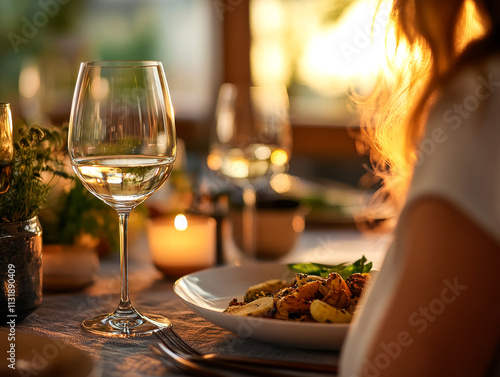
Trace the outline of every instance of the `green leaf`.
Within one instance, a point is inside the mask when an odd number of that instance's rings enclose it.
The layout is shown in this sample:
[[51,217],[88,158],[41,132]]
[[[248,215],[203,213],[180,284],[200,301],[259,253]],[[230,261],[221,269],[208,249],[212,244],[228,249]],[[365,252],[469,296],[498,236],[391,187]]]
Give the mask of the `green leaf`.
[[351,274],[358,273],[365,273],[369,272],[372,268],[372,262],[366,263],[367,259],[364,255],[362,257],[351,264],[348,264],[347,262],[336,265],[331,265],[315,263],[302,263],[288,264],[288,268],[297,273],[301,273],[311,275],[315,275],[323,277],[327,277],[330,273],[335,272],[339,273],[343,279],[347,279]]

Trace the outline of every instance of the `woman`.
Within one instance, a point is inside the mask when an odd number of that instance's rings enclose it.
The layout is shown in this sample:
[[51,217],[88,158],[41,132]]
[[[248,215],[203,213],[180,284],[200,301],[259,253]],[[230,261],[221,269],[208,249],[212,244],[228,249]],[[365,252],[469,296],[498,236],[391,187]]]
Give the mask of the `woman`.
[[[395,232],[395,237],[377,279],[364,298],[341,353],[340,372],[341,377],[368,376],[373,377],[500,376],[499,362],[500,348],[500,249],[500,2],[496,0],[395,0],[392,13],[400,48],[409,47],[408,60],[393,64],[392,78],[366,101],[362,118],[371,141],[372,155],[384,180],[386,197],[404,203]],[[397,66],[406,68],[398,71]]]

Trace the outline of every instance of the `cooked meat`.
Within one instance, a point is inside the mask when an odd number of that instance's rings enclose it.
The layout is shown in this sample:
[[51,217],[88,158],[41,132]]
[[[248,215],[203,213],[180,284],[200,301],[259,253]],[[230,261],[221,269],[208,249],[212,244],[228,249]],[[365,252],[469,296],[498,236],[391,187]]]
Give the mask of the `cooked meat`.
[[346,283],[349,288],[351,292],[355,297],[359,297],[361,294],[365,286],[370,282],[371,278],[370,274],[368,273],[356,273],[351,275],[347,278]]

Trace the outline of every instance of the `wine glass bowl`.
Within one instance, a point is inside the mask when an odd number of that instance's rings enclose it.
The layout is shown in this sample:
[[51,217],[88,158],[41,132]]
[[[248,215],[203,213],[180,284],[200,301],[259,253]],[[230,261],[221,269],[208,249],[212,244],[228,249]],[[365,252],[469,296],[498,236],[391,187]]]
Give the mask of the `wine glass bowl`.
[[87,330],[101,335],[121,337],[147,335],[171,324],[167,318],[158,315],[142,314],[135,309],[129,300],[128,277],[128,245],[127,241],[128,219],[130,211],[157,191],[170,175],[176,156],[176,138],[173,111],[167,83],[161,62],[148,61],[100,61],[82,63],[80,69],[74,95],[69,126],[68,149],[71,163],[76,174],[90,192],[117,211],[120,229],[121,291],[119,307],[112,313],[107,313],[85,320],[82,325]]
[[224,82],[220,89],[216,109],[216,119],[215,134],[211,144],[207,162],[210,169],[221,173],[234,181],[238,185],[243,186],[250,182],[255,183],[258,179],[270,174],[285,171],[290,157],[292,140],[288,116],[288,97],[286,89],[282,86],[254,87],[246,87]]
[[210,169],[223,175],[242,189],[243,203],[243,245],[242,250],[251,259],[256,257],[255,236],[256,186],[263,182],[267,182],[271,174],[286,172],[291,154],[292,139],[288,114],[289,108],[289,100],[285,86],[246,86],[224,83],[219,90],[215,115],[215,130],[207,159],[207,164]]
[[166,158],[156,158],[140,156],[132,157],[124,155],[120,156],[75,159],[73,167],[77,175],[88,190],[117,211],[129,211],[135,207],[156,191],[165,181],[171,173],[173,166],[173,160]]

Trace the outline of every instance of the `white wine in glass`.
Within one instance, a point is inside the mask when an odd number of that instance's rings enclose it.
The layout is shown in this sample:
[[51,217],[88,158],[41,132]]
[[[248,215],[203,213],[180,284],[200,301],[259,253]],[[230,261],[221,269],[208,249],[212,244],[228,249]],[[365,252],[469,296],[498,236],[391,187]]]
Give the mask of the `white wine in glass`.
[[161,62],[151,61],[99,61],[82,63],[75,90],[70,118],[68,147],[71,163],[78,177],[89,191],[118,212],[120,231],[121,296],[118,307],[115,311],[84,320],[82,324],[86,330],[101,335],[123,337],[146,335],[170,325],[170,321],[161,315],[143,314],[136,310],[129,299],[128,275],[128,247],[127,238],[128,220],[131,210],[141,203],[160,188],[170,175],[176,156],[176,138],[173,111],[167,83]]

